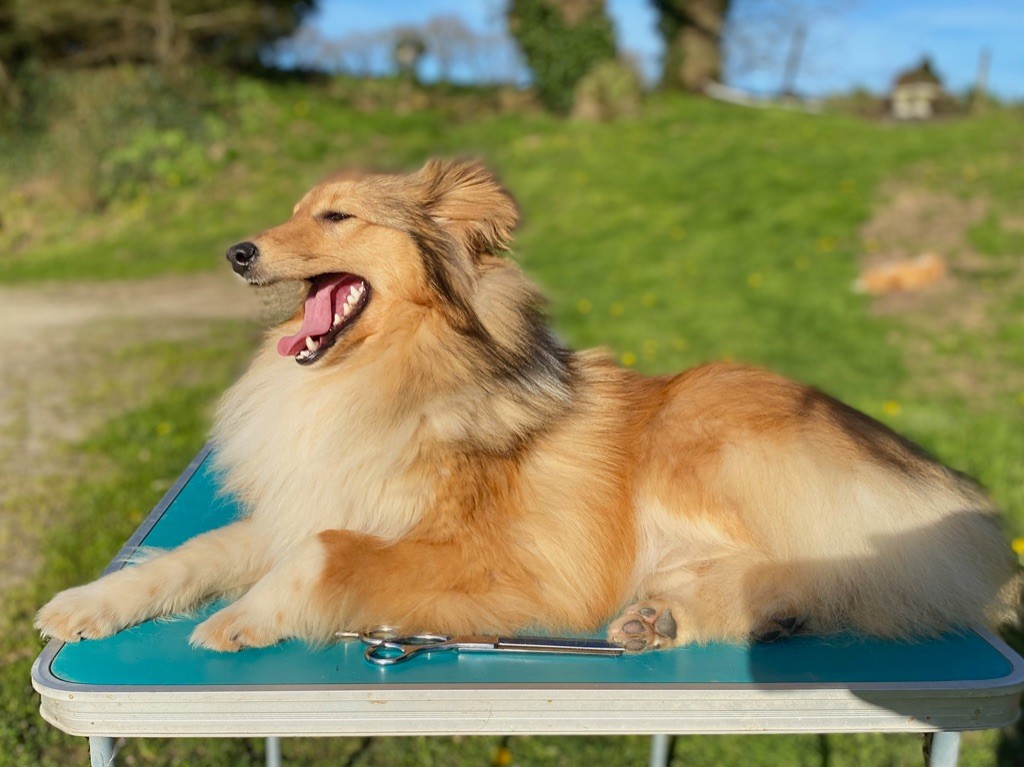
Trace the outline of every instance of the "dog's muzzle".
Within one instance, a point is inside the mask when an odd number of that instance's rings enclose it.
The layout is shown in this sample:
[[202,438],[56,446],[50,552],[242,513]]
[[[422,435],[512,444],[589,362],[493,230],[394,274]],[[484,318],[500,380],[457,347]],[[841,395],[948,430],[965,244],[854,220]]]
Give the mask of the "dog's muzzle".
[[234,271],[244,277],[259,254],[259,249],[253,242],[246,241],[231,246],[226,253],[226,257],[231,264]]

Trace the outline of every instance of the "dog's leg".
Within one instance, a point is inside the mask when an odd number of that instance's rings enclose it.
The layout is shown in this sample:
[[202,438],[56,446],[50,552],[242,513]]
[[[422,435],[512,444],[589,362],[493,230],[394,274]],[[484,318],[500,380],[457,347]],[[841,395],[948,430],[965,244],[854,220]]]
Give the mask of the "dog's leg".
[[542,622],[571,625],[573,620],[596,622],[581,615],[555,618],[544,614],[544,600],[539,598],[533,577],[505,555],[483,564],[477,550],[469,550],[458,542],[443,543],[405,540],[390,544],[373,537],[346,531],[327,531],[305,541],[236,602],[210,617],[192,633],[192,644],[225,651],[269,645],[291,636],[314,641],[329,641],[339,629],[366,629],[385,624],[405,632],[426,631],[445,633],[500,632]]
[[609,627],[608,638],[632,652],[669,648],[687,643],[720,640],[736,642],[755,641],[769,642],[810,630],[807,602],[794,587],[798,581],[789,567],[772,563],[765,559],[744,555],[704,561],[653,576],[642,590],[652,597],[631,604]]
[[188,610],[205,598],[248,585],[256,580],[265,568],[265,542],[257,536],[248,520],[242,520],[198,536],[179,547],[136,565],[130,565],[90,583],[60,592],[38,612],[34,625],[42,634],[69,642],[108,636],[126,627],[151,618]]
[[297,636],[313,640],[329,639],[333,631],[328,627],[323,627],[312,602],[316,583],[323,567],[323,551],[316,538],[309,538],[293,548],[288,555],[279,561],[244,595],[235,602],[223,608],[197,626],[190,637],[191,645],[222,651],[236,651],[246,647],[266,647],[288,637]]

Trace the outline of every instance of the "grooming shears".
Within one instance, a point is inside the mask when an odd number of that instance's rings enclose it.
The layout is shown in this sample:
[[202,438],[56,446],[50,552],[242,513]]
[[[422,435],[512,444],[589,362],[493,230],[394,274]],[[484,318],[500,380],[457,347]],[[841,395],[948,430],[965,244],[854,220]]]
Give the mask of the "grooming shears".
[[553,638],[547,637],[472,635],[454,637],[446,635],[428,634],[398,635],[392,629],[380,628],[358,635],[362,642],[368,646],[364,654],[365,660],[380,666],[388,666],[421,654],[451,650],[459,652],[491,652],[544,653],[613,656],[622,655],[624,647],[603,640],[572,638]]

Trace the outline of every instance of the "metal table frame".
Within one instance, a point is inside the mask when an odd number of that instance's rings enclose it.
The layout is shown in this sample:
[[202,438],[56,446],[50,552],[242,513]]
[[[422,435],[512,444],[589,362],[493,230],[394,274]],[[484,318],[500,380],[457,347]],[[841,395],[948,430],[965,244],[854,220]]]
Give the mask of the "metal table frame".
[[[953,767],[957,764],[960,739],[960,733],[944,731],[925,735],[925,758],[927,767]],[[91,736],[89,740],[90,748],[91,767],[115,767],[118,742],[114,737]],[[671,736],[665,734],[653,735],[649,761],[649,767],[669,767]],[[280,738],[272,736],[266,738],[265,762],[267,767],[282,767]]]

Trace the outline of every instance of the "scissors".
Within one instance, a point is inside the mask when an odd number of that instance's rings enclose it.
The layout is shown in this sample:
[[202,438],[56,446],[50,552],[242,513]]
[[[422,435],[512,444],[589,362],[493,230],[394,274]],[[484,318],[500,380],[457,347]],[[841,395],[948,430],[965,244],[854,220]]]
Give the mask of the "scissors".
[[477,652],[547,653],[610,656],[620,656],[624,651],[623,647],[604,640],[518,636],[509,637],[482,635],[453,636],[436,634],[416,634],[400,636],[392,629],[383,627],[358,635],[362,642],[367,645],[364,656],[367,661],[379,666],[387,666],[401,662],[417,655],[440,651]]

